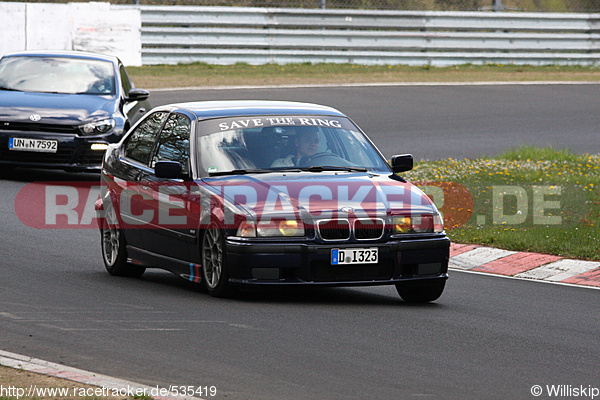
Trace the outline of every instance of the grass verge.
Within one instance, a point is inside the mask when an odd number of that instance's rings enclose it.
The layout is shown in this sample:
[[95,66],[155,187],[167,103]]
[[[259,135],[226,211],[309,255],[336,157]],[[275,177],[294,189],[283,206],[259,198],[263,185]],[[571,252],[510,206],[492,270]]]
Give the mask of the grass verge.
[[453,242],[487,245],[509,250],[537,252],[587,260],[600,260],[600,155],[575,154],[567,150],[557,150],[551,147],[541,148],[527,146],[508,151],[492,159],[458,160],[450,159],[418,162],[414,170],[404,175],[410,180],[419,182],[438,205],[445,216],[448,233]]
[[242,63],[231,65],[212,65],[200,63],[130,67],[128,70],[137,87],[150,89],[180,87],[259,85],[322,84],[408,82],[457,82],[504,81],[508,82],[539,81],[600,81],[600,67],[564,66],[523,66],[490,64],[484,65],[466,65],[447,67],[409,66],[395,65],[369,66],[346,64],[315,64],[307,63],[280,65],[272,64],[254,66]]
[[3,390],[0,394],[0,400],[21,400],[25,399],[44,400],[136,400],[151,400],[152,398],[148,396],[124,396],[114,392],[94,386],[82,384],[68,380],[4,366],[0,366],[0,386]]

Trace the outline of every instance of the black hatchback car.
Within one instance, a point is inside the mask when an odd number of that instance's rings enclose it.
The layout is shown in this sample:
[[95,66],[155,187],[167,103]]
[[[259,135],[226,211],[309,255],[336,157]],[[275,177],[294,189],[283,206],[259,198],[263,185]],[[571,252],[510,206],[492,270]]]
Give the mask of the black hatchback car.
[[0,60],[0,164],[24,167],[55,168],[76,171],[99,171],[104,153],[108,144],[118,142],[126,131],[150,108],[147,91],[135,88],[121,62],[116,57],[80,52],[24,52],[4,55]]
[[396,174],[412,169],[412,155],[393,156],[390,165],[362,131],[346,116],[333,108],[305,103],[263,101],[231,101],[177,104],[159,107],[151,111],[117,144],[110,145],[104,160],[101,176],[103,191],[96,205],[100,226],[103,259],[109,274],[125,276],[139,276],[149,267],[163,268],[185,279],[202,284],[214,296],[229,296],[238,286],[293,285],[333,286],[395,285],[401,297],[410,302],[435,301],[443,292],[447,275],[450,242],[443,230],[443,221],[433,202],[420,190]]

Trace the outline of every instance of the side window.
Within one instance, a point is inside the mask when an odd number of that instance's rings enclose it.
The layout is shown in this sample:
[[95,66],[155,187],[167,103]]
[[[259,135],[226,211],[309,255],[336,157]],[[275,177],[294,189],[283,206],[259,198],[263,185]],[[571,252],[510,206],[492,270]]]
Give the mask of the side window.
[[158,161],[177,161],[181,163],[183,168],[183,172],[187,174],[189,171],[190,137],[191,122],[186,116],[179,114],[172,114],[168,119],[159,137],[156,150],[152,162],[152,167]]
[[123,90],[124,96],[128,96],[129,91],[133,88],[133,85],[126,71],[124,66],[122,64],[119,66],[121,81],[122,88]]
[[134,132],[130,135],[125,148],[125,156],[141,163],[147,165],[150,159],[151,152],[157,135],[168,113],[169,112],[156,112],[144,120],[141,124],[137,126]]

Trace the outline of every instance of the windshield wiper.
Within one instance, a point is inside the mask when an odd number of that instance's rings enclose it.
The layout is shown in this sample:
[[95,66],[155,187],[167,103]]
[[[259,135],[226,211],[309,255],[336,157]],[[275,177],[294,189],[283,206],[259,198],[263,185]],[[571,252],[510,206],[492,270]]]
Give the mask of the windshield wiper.
[[304,171],[314,172],[333,171],[338,171],[359,172],[367,172],[368,170],[367,168],[363,167],[353,167],[331,166],[310,166],[312,167],[309,167],[299,168]]
[[273,170],[269,169],[234,169],[236,170],[225,171],[209,172],[209,176],[215,176],[236,175],[254,174],[265,173],[269,173],[274,172]]
[[9,91],[20,91],[22,90],[11,88],[0,86],[0,90]]
[[306,171],[311,172],[336,171],[353,172],[366,172],[369,170],[364,167],[351,167],[329,166],[312,166],[310,167],[278,167],[267,169],[237,169],[226,171],[209,172],[209,176],[243,175],[250,174],[276,173],[281,172],[302,172]]

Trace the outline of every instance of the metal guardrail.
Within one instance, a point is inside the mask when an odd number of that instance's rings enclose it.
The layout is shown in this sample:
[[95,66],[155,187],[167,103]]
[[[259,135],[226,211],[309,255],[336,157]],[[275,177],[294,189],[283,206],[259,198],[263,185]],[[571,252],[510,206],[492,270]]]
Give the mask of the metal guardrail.
[[[141,6],[142,22],[142,60],[145,65],[202,62],[214,64],[232,64],[238,62],[253,64],[278,63],[322,62],[379,65],[394,64],[443,66],[471,63],[529,64],[533,65],[560,64],[592,65],[600,63],[600,14],[495,13],[491,12],[420,12],[255,8],[172,6]],[[127,6],[114,6],[121,8],[132,8]]]

